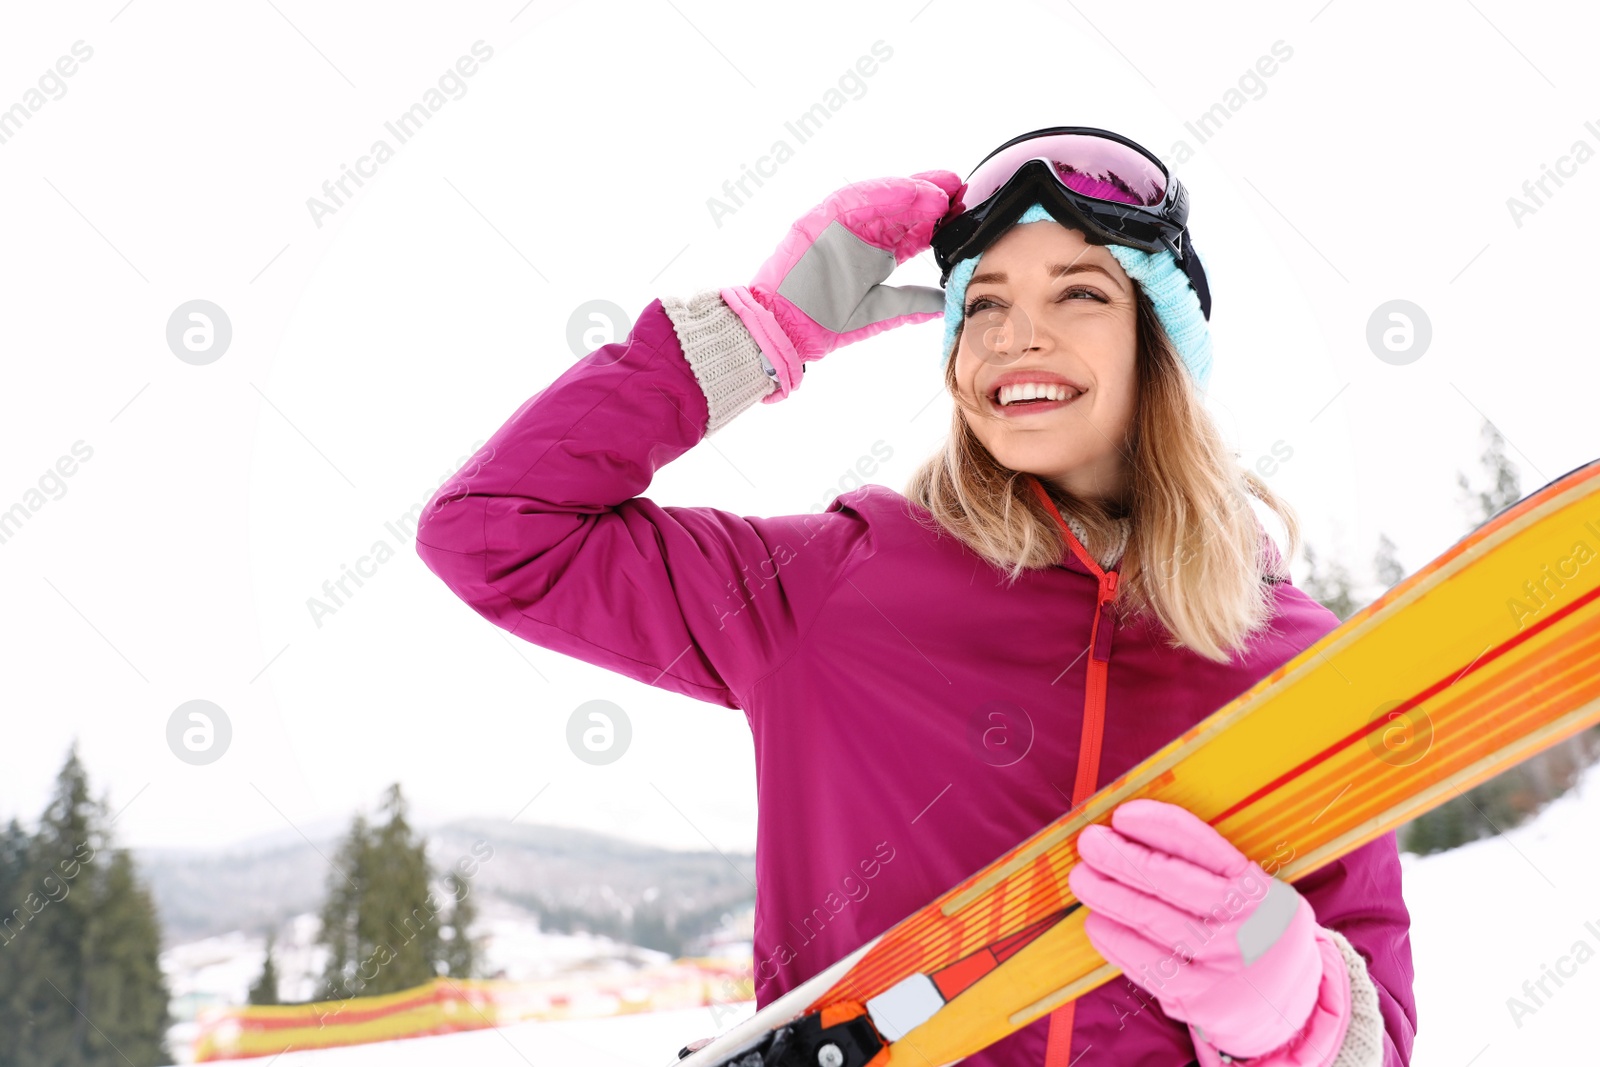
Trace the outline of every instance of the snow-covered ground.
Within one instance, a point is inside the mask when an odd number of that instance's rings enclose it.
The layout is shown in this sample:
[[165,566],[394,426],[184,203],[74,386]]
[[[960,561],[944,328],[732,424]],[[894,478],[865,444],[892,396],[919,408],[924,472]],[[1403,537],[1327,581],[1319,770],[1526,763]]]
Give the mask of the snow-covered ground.
[[[1419,1029],[1413,1067],[1522,1067],[1529,1064],[1590,1064],[1600,1062],[1600,825],[1600,767],[1596,765],[1572,792],[1553,803],[1531,823],[1497,837],[1426,858],[1403,856],[1405,896],[1412,915],[1412,945],[1417,974]],[[720,1032],[754,1010],[751,1002],[734,1005],[586,1020],[524,1024],[507,1028],[315,1052],[287,1052],[274,1060],[274,1067],[432,1067],[447,1063],[469,1063],[476,1067],[534,1067],[581,1062],[588,1067],[667,1067],[687,1040]],[[498,937],[507,960],[547,951],[571,955],[584,949],[573,940],[509,928]],[[236,964],[229,981],[238,984]]]
[[[1600,1064],[1600,764],[1590,768],[1577,788],[1555,801],[1531,822],[1499,836],[1426,858],[1404,857],[1404,892],[1412,917],[1412,949],[1417,970],[1418,1032],[1414,1067],[1523,1067],[1530,1064]],[[1532,1010],[1513,1007],[1511,997]]]

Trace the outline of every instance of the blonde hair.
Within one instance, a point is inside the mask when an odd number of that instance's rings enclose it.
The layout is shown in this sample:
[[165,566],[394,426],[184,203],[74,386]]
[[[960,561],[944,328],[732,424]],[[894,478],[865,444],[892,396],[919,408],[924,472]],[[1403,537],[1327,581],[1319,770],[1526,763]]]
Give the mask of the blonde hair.
[[[1251,471],[1236,464],[1140,285],[1136,287],[1138,399],[1126,449],[1127,498],[1120,501],[1085,500],[1039,478],[1064,518],[1077,519],[1088,537],[1084,547],[1098,559],[1118,538],[1117,519],[1131,519],[1114,604],[1121,613],[1151,613],[1170,634],[1169,647],[1189,649],[1210,660],[1226,663],[1232,651],[1270,620],[1273,611],[1267,582],[1288,578],[1286,559],[1262,542],[1263,530],[1246,495],[1257,497],[1286,524],[1289,560],[1300,547],[1300,526],[1293,509]],[[945,386],[957,400],[947,442],[912,474],[904,495],[928,511],[937,525],[1003,571],[1010,585],[1025,571],[1059,564],[1069,549],[1063,533],[1027,481],[1034,476],[1004,467],[974,434],[957,388],[954,346],[945,361]]]

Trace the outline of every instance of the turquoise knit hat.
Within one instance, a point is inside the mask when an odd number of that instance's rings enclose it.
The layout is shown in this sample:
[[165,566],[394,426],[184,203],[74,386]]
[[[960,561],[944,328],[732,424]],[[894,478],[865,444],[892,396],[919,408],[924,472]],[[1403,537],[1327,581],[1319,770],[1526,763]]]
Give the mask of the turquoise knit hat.
[[[1197,295],[1170,251],[1150,253],[1124,245],[1107,243],[1106,247],[1127,273],[1144,291],[1169,338],[1200,389],[1205,390],[1210,375],[1212,356],[1209,329]],[[948,359],[964,320],[965,293],[981,255],[959,261],[953,269],[945,288],[945,326],[942,355]],[[1038,202],[1022,214],[1013,225],[1042,221],[1058,221]],[[1190,254],[1199,254],[1190,246]]]

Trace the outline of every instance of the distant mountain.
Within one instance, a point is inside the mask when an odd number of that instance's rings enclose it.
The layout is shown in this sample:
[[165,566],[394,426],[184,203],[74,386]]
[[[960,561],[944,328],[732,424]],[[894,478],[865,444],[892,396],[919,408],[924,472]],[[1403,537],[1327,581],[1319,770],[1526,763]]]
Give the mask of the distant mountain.
[[[542,928],[553,931],[589,930],[676,954],[694,950],[695,942],[719,924],[724,914],[746,908],[754,898],[754,856],[748,853],[679,852],[573,828],[512,823],[502,819],[470,818],[417,828],[427,837],[430,862],[441,875],[465,856],[479,864],[471,883],[481,902],[502,900],[538,914]],[[346,827],[307,831],[311,841],[276,834],[221,849],[136,849],[139,868],[152,892],[163,927],[164,947],[238,930],[254,933],[278,926],[296,914],[320,911],[332,861]]]

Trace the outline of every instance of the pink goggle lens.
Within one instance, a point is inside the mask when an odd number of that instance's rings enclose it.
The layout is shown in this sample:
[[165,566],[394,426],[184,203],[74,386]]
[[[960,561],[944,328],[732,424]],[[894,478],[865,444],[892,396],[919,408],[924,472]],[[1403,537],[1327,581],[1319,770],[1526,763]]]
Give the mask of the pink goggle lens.
[[963,201],[968,211],[990,198],[1026,163],[1034,159],[1045,159],[1063,185],[1085,196],[1116,203],[1153,207],[1165,201],[1166,179],[1160,166],[1137,150],[1118,142],[1090,134],[1056,134],[1025,140],[1002,151],[980,165],[968,179]]

